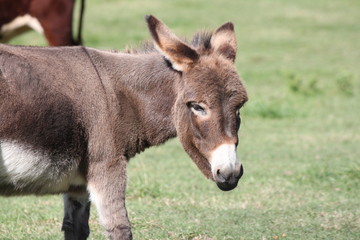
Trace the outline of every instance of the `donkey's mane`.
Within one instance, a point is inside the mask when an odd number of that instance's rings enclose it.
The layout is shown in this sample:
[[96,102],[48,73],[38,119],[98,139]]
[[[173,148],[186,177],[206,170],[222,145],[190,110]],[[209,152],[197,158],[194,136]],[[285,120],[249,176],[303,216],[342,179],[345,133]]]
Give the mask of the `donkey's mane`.
[[[213,33],[212,32],[208,32],[202,31],[204,32],[199,32],[195,33],[191,41],[185,40],[187,39],[183,40],[183,41],[191,46],[196,49],[201,51],[202,50],[207,50],[211,48],[211,46],[210,41]],[[157,52],[157,51],[153,43],[153,42],[148,40],[144,42],[140,45],[135,47],[127,47],[124,52],[126,53],[133,54],[147,54]]]

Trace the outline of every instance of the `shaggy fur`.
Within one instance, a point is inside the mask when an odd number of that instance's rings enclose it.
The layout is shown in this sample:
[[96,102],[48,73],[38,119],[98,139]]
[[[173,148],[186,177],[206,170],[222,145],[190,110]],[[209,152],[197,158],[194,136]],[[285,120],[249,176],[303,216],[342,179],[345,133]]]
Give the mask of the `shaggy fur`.
[[[240,121],[239,110],[247,100],[247,95],[234,66],[236,47],[234,29],[231,23],[225,24],[212,34],[196,34],[191,44],[186,44],[169,31],[166,25],[150,15],[147,19],[150,32],[154,40],[155,48],[146,45],[142,50],[130,50],[125,53],[104,51],[83,47],[45,48],[0,45],[0,194],[7,195],[65,193],[65,214],[63,227],[66,239],[86,239],[89,232],[88,226],[89,208],[88,192],[92,201],[96,206],[102,223],[110,239],[132,239],[131,229],[125,206],[126,168],[129,159],[146,148],[164,143],[168,139],[178,136],[184,148],[205,176],[215,181],[223,191],[235,188],[243,170],[240,164],[230,166],[225,170],[220,167],[212,171],[210,159],[213,151],[223,144],[237,146]],[[35,169],[34,174],[29,175],[26,169]]]

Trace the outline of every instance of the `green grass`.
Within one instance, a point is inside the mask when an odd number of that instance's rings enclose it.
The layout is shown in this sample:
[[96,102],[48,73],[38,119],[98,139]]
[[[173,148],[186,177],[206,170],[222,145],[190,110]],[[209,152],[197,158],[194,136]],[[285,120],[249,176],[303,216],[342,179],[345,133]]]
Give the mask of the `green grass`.
[[[246,169],[237,189],[230,192],[222,192],[212,183],[204,178],[183,150],[177,140],[172,140],[162,146],[150,149],[130,161],[127,205],[135,239],[192,239],[196,240],[253,239],[360,239],[360,35],[360,3],[356,0],[308,0],[296,1],[278,0],[234,1],[178,0],[174,1],[116,0],[92,0],[87,2],[84,35],[86,45],[103,49],[122,49],[129,45],[135,45],[149,37],[144,20],[144,14],[154,14],[167,23],[178,35],[190,37],[195,30],[213,29],[227,21],[234,22],[238,38],[238,52],[237,67],[247,87],[250,99],[242,112],[243,122],[240,133],[241,140],[238,153]],[[62,204],[60,196],[30,197],[17,198],[0,198],[0,239],[61,239]],[[45,44],[42,36],[31,32],[16,39],[13,44]],[[90,239],[105,239],[93,208],[91,223],[92,232]]]

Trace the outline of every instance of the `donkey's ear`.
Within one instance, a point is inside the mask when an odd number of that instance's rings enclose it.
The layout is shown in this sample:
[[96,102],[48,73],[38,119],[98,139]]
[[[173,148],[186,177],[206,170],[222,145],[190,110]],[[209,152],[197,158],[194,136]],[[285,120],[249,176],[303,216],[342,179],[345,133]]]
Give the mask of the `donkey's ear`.
[[155,46],[162,54],[166,58],[171,62],[173,68],[178,71],[183,71],[198,60],[199,56],[197,52],[192,48],[183,42],[174,34],[170,31],[166,25],[156,18],[150,15],[146,17],[147,24],[155,44]]
[[213,49],[213,51],[219,53],[233,62],[235,61],[237,48],[235,31],[234,30],[234,25],[230,22],[228,22],[223,25],[216,30],[213,34],[211,38],[211,45]]

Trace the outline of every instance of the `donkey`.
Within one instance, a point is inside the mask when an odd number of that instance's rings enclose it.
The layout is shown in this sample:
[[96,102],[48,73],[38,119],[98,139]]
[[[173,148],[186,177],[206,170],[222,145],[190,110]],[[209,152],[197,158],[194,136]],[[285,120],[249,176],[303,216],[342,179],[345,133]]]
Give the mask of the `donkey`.
[[178,136],[183,147],[204,175],[215,182],[220,189],[226,191],[234,189],[243,173],[243,169],[236,152],[240,122],[240,109],[247,100],[247,94],[234,65],[236,53],[236,40],[233,23],[226,23],[212,33],[197,33],[190,44],[181,40],[170,31],[166,25],[153,16],[147,16],[146,19],[154,44],[146,44],[142,49],[131,49],[124,52],[105,51],[82,47],[31,47],[0,45],[0,194],[6,196],[30,194],[38,195],[63,193],[65,211],[62,228],[66,239],[86,239],[90,233],[88,224],[90,201],[96,205],[101,223],[110,239],[133,239],[125,205],[126,170],[129,159],[149,147],[161,144],[171,138]]

